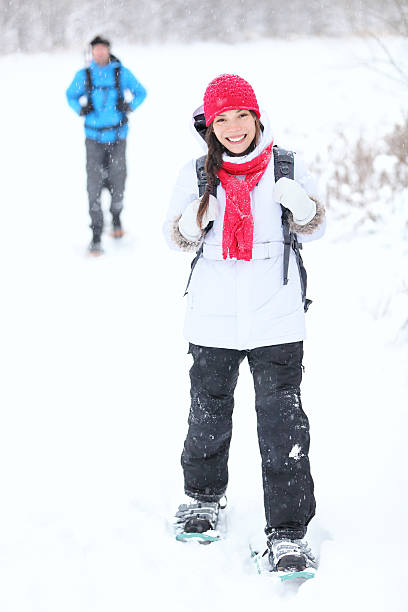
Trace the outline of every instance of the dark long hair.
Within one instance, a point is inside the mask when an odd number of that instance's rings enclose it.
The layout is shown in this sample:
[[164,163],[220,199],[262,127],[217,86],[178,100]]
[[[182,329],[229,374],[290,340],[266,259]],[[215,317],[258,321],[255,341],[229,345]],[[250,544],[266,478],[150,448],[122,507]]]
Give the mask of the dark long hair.
[[[206,132],[205,139],[208,147],[208,151],[205,166],[205,170],[207,178],[207,185],[206,190],[201,199],[197,214],[197,225],[201,228],[202,219],[209,205],[209,197],[218,177],[218,172],[222,166],[222,157],[225,152],[232,157],[233,155],[227,148],[222,145],[215,135],[212,122],[208,127]],[[255,120],[255,137],[245,152],[238,155],[245,155],[254,150],[258,143],[262,127],[259,119],[257,115],[254,111],[250,111]]]

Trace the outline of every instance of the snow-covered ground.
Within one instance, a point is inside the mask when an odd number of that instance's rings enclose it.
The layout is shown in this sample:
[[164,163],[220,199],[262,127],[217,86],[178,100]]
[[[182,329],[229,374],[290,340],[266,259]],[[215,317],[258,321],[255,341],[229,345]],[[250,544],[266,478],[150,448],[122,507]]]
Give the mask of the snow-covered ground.
[[397,331],[407,301],[395,299],[390,309],[387,298],[398,293],[404,244],[381,233],[346,235],[331,210],[327,237],[304,250],[313,305],[308,314],[303,401],[311,423],[311,459],[319,508],[308,535],[321,560],[318,578],[304,585],[297,595],[284,593],[270,580],[257,577],[248,559],[248,539],[263,542],[263,509],[252,383],[246,363],[242,365],[236,396],[235,427],[231,450],[227,540],[210,547],[179,544],[172,539],[167,524],[183,493],[179,457],[186,430],[190,360],[182,333],[184,310],[183,291],[191,257],[168,251],[160,230],[174,179],[181,164],[201,151],[189,132],[189,117],[209,80],[221,72],[236,72],[249,79],[269,114],[280,144],[297,149],[311,159],[339,128],[373,133],[401,118],[403,91],[358,65],[367,48],[361,41],[303,40],[226,46],[218,45],[130,47],[113,49],[148,89],[148,98],[132,118],[128,149],[128,182],[124,220],[128,233],[121,243],[105,237],[106,256],[95,260],[87,257],[88,229],[82,125],[65,102],[65,90],[82,61],[80,53],[1,57],[0,80],[7,85],[0,101],[2,124],[2,272],[1,329],[2,367],[0,445],[0,612],[127,612],[133,610],[231,610],[238,609],[403,611],[407,609],[406,565],[407,469],[407,351]]

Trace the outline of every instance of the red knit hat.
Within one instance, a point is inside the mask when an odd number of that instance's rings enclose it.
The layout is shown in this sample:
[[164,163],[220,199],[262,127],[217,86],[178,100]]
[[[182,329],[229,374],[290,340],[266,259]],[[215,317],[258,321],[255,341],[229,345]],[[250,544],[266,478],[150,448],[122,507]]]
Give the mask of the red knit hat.
[[260,117],[260,112],[255,94],[250,84],[238,75],[222,74],[214,79],[208,86],[204,95],[204,112],[207,127],[213,121],[216,116],[227,110],[243,109],[255,111],[259,119]]

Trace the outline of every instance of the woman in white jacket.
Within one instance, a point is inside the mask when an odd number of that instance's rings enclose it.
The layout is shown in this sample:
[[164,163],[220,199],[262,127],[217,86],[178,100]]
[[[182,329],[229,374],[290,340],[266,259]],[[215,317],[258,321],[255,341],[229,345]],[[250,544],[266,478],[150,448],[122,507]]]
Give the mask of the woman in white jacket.
[[209,84],[204,95],[204,111],[208,151],[205,164],[207,189],[199,199],[195,159],[182,169],[174,190],[164,229],[169,243],[174,248],[194,251],[203,246],[202,253],[193,272],[188,294],[185,334],[194,361],[191,371],[191,403],[188,432],[182,456],[186,494],[191,501],[181,505],[177,514],[179,539],[204,532],[215,535],[220,505],[228,483],[227,461],[232,430],[233,397],[240,363],[247,357],[254,380],[259,444],[261,454],[267,541],[272,570],[301,570],[314,563],[304,539],[307,526],[316,511],[308,456],[309,444],[309,422],[302,409],[300,391],[305,325],[300,276],[295,254],[291,248],[287,282],[283,278],[284,245],[281,204],[290,211],[290,228],[301,242],[319,237],[324,231],[324,210],[317,200],[316,185],[302,162],[295,157],[295,180],[283,177],[275,183],[273,141],[267,118],[260,113],[255,94],[248,82],[236,75],[220,75]]

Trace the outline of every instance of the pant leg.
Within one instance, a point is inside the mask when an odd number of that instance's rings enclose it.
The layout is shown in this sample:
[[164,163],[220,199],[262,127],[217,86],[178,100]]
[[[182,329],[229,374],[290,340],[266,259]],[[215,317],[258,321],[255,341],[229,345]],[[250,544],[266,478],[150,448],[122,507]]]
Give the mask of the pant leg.
[[103,167],[106,144],[86,138],[86,159],[87,181],[87,186],[89,205],[89,212],[91,219],[91,227],[95,236],[100,236],[103,228],[103,214],[101,206],[101,193],[103,185]]
[[266,523],[266,533],[276,538],[289,537],[294,539],[304,537],[307,525],[315,513],[314,487],[311,475],[308,455],[309,449],[309,423],[301,405],[300,386],[302,374],[303,342],[291,343],[254,349],[250,351],[248,357],[255,386],[258,436],[261,455]]
[[122,140],[119,140],[109,145],[108,172],[108,181],[110,186],[111,198],[111,206],[110,211],[113,216],[119,216],[123,208],[123,202],[126,178],[127,174],[126,163],[126,139]]
[[190,370],[191,388],[191,405],[189,417],[189,426],[181,461],[184,472],[185,490],[187,495],[203,501],[216,501],[225,493],[228,481],[228,470],[227,466],[232,429],[232,416],[234,404],[234,392],[238,378],[239,366],[245,356],[245,351],[205,347],[190,344],[189,352],[193,355],[194,363]]

